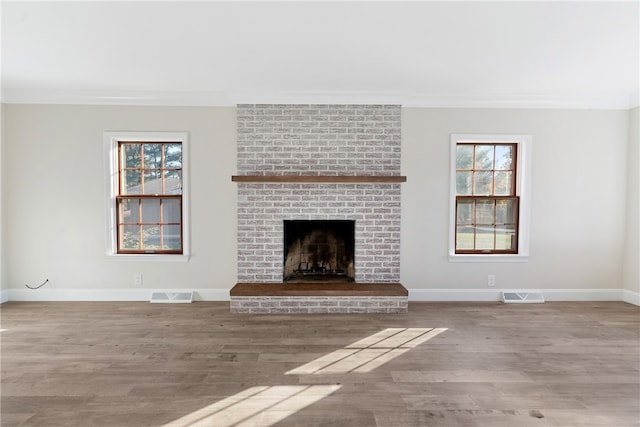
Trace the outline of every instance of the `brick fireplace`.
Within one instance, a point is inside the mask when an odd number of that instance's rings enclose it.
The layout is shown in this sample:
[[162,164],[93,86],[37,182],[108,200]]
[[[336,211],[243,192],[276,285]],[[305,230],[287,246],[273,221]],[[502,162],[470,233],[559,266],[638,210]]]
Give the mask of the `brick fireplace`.
[[[238,284],[231,293],[231,310],[236,312],[406,312],[406,296],[397,296],[400,276],[400,184],[405,178],[400,176],[401,110],[398,105],[238,105],[237,110],[237,137],[238,175],[234,177],[238,187],[237,217],[238,223]],[[284,227],[288,221],[349,221],[354,227],[354,240],[352,273],[355,283],[339,292],[335,285],[322,286],[316,278],[313,289],[320,290],[301,295],[273,295],[274,284],[283,284],[285,257]],[[264,284],[267,295],[239,295],[236,288],[245,284]],[[363,296],[366,285],[378,285],[379,291]],[[295,294],[306,288],[304,283],[292,283]],[[386,296],[384,290],[395,286],[396,290]],[[385,288],[381,284],[393,285]]]

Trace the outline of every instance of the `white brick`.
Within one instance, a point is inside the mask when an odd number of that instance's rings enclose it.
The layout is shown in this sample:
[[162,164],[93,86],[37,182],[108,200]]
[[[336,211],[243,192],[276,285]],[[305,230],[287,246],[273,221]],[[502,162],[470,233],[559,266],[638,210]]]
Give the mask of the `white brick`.
[[[400,175],[400,110],[399,106],[265,105],[239,105],[238,110],[238,174],[259,174],[280,173],[296,175],[301,174],[365,174]],[[282,219],[356,219],[357,281],[399,281],[400,186],[395,184],[254,184],[238,183],[238,277],[248,281],[282,281]],[[373,258],[366,253],[372,249],[376,251]]]

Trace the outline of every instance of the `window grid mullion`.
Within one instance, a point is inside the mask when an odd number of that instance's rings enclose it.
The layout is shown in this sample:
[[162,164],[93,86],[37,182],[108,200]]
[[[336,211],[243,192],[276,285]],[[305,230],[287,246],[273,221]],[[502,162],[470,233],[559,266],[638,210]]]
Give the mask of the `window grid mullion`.
[[[492,202],[493,212],[493,250],[496,250],[497,246],[497,200],[494,199]],[[494,166],[495,168],[495,164],[494,162]]]
[[139,236],[138,249],[141,250],[143,246],[143,230],[142,203],[142,199],[138,199],[138,215],[139,221],[138,228]]
[[473,249],[477,251],[477,200],[473,200],[473,207],[474,213],[472,229],[473,229]]
[[494,196],[495,194],[495,182],[496,172],[495,174],[496,166],[496,161],[495,157],[496,151],[496,147],[495,144],[492,148],[493,152],[492,166],[491,175],[491,183],[492,181],[491,188],[491,195]]
[[[476,145],[473,145],[473,154],[471,168],[472,181],[471,184],[471,195],[475,195],[475,191],[476,185],[475,186],[476,174],[476,163],[475,165],[476,159],[476,149],[477,149]],[[475,244],[474,247],[475,249]]]
[[161,188],[162,194],[166,194],[165,181],[165,151],[165,146],[164,142],[161,146],[161,159],[160,170]]
[[[159,202],[159,208],[160,210],[159,215],[159,219],[160,225],[159,223],[160,233],[160,248],[162,249],[164,246],[164,237],[163,239],[164,233],[164,228],[163,223],[164,225],[163,216],[163,200],[165,200],[161,198]],[[164,188],[163,191],[164,193]]]
[[140,192],[141,194],[145,194],[145,182],[144,169],[145,165],[144,158],[144,144],[141,143],[139,148],[140,152],[139,151],[140,161],[140,166],[139,170],[140,176]]

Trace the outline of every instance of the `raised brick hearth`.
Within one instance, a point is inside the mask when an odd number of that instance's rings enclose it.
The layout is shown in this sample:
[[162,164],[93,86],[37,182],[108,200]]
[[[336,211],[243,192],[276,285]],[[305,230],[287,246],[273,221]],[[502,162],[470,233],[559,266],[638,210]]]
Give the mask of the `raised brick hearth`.
[[363,284],[326,282],[326,283],[277,284],[253,283],[238,283],[231,291],[231,312],[256,314],[273,313],[304,313],[308,314],[321,313],[403,313],[407,312],[407,300],[408,290],[398,283],[373,283]]
[[[234,179],[238,187],[238,284],[274,285],[283,283],[283,220],[355,220],[355,284],[398,284],[400,277],[400,179],[377,182],[340,182],[340,177],[400,177],[401,109],[395,105],[238,105],[237,112],[238,175]],[[390,295],[364,296],[360,288],[344,289],[345,295],[253,295],[256,299],[250,302],[251,295],[231,295],[231,309],[235,312],[311,312],[406,312],[406,296]],[[338,182],[300,182],[268,178],[273,177],[336,177]],[[396,304],[397,297],[405,300]],[[380,298],[391,298],[385,302]]]

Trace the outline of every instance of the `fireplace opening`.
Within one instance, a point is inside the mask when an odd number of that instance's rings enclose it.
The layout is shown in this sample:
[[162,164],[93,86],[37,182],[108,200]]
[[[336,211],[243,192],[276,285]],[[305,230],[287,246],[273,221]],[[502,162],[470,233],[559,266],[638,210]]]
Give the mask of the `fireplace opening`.
[[355,274],[354,256],[355,246],[355,221],[349,220],[284,220],[284,259],[283,282],[344,281],[355,281]]

